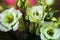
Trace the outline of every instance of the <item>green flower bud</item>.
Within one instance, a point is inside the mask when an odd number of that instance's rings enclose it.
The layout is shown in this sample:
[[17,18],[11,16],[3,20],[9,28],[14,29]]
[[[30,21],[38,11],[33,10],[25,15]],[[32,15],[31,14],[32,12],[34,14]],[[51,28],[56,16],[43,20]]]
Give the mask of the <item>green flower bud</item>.
[[52,21],[56,21],[58,20],[54,17],[53,16]]

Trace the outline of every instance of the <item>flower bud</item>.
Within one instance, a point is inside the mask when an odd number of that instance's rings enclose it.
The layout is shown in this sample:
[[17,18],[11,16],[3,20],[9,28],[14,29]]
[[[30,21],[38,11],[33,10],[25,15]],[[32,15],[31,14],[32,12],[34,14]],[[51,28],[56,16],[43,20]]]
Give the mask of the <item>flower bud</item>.
[[53,5],[54,1],[55,0],[47,0],[45,1],[48,6],[49,6]]

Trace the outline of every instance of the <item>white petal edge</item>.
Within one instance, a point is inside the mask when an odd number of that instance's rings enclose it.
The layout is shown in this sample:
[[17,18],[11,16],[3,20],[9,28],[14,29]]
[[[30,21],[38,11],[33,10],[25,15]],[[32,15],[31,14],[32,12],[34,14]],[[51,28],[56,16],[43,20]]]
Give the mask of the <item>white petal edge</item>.
[[13,29],[13,31],[16,31],[18,29],[19,23],[18,21],[14,26]]

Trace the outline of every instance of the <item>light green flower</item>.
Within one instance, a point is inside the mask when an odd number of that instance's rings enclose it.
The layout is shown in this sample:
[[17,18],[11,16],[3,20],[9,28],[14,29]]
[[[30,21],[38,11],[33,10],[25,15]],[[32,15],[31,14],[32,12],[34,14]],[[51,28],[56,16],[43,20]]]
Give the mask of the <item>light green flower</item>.
[[41,40],[59,40],[60,36],[60,29],[55,27],[53,22],[50,22],[46,23],[46,21],[41,29],[40,28],[41,34],[40,33]]
[[0,25],[1,29],[0,30],[3,31],[8,31],[13,29],[14,31],[18,29],[19,20],[22,16],[22,13],[18,10],[13,9],[15,8],[11,8],[6,10],[0,14],[1,16],[0,24],[1,26]]
[[54,0],[45,0],[46,4],[49,6],[51,6],[54,2]]
[[30,20],[30,22],[41,22],[44,18],[46,15],[46,13],[43,13],[43,7],[41,6],[32,6],[31,8],[27,8],[26,14],[27,12],[26,19],[26,20]]

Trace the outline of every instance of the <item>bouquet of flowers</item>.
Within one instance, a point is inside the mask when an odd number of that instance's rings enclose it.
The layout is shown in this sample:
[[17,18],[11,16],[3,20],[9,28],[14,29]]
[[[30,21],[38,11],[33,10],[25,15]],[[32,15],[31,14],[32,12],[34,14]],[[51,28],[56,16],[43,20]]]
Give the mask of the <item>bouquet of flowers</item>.
[[[1,9],[0,16],[0,30],[6,32],[11,30],[13,31],[20,30],[18,31],[23,31],[26,29],[24,28],[28,28],[25,26],[28,26],[29,30],[29,32],[33,33],[33,32],[38,36],[40,36],[41,40],[60,40],[60,17],[57,17],[56,13],[57,14],[58,11],[59,13],[59,10],[53,8],[53,6],[56,1],[57,0],[4,0],[5,3],[6,1],[7,6],[8,6],[6,10],[3,9],[5,8],[0,6],[0,11]],[[5,5],[5,4],[4,3],[4,5]],[[2,11],[3,10],[5,11]]]

